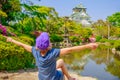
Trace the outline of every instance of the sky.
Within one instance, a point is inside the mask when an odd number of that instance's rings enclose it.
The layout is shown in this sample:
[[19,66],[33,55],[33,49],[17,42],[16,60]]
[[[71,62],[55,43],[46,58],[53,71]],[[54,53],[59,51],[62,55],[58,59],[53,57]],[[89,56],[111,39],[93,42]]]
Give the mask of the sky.
[[81,3],[82,5],[83,3],[83,6],[87,8],[87,12],[89,16],[90,16],[92,21],[96,21],[100,19],[105,20],[106,20],[107,16],[111,16],[113,14],[117,12],[120,12],[120,0],[39,0],[41,1],[37,0],[32,0],[33,3],[37,5],[44,6],[52,7],[55,8],[56,12],[58,12],[59,16],[61,17],[66,16],[70,16],[72,13],[72,9]]

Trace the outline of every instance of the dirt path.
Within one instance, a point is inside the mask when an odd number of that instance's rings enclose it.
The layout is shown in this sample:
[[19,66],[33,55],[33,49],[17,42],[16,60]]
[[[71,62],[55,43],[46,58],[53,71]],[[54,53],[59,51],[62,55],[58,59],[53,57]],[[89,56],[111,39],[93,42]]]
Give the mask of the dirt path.
[[[29,69],[31,70],[25,70],[27,71],[23,70],[22,70],[15,72],[0,72],[0,80],[38,80],[38,75],[37,77],[38,74],[37,69]],[[76,78],[78,79],[76,80],[97,80],[95,78],[89,77],[84,77],[77,75],[73,73],[71,73],[72,76]],[[66,78],[65,80],[67,80]]]

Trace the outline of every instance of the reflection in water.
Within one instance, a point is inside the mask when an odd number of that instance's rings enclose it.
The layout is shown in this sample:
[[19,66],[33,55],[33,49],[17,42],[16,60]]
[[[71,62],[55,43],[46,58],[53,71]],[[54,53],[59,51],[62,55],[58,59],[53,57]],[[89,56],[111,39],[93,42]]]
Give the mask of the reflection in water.
[[103,63],[98,65],[97,63],[96,65],[96,62],[90,59],[89,58],[89,62],[84,66],[84,70],[80,73],[80,75],[85,76],[90,76],[98,78],[100,80],[119,80],[118,77],[114,76],[108,72],[106,70],[106,64]]
[[68,67],[69,69],[77,74],[79,74],[85,76],[90,76],[98,78],[98,80],[120,80],[120,57],[114,55],[111,51],[111,50],[102,46],[103,47],[99,47],[97,50],[93,51],[90,52],[89,50],[81,51],[83,52],[75,53],[71,54],[64,57],[63,58],[68,65]]

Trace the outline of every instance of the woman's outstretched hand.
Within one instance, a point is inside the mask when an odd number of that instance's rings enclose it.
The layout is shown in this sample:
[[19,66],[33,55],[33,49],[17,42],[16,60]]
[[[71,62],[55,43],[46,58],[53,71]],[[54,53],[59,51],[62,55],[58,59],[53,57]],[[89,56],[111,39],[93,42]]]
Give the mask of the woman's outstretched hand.
[[91,43],[87,44],[78,46],[75,46],[67,48],[62,48],[60,52],[60,56],[70,53],[76,51],[80,51],[85,49],[89,49],[93,50],[97,48],[98,46],[98,44],[96,43]]
[[6,37],[6,41],[8,42],[12,42],[13,39],[10,37]]
[[92,49],[96,49],[98,47],[98,43],[90,43],[86,45],[86,47]]
[[28,51],[28,52],[32,52],[31,49],[32,51],[32,46],[28,45],[18,41],[13,39],[13,38],[5,36],[7,42],[11,42],[17,45],[22,47]]

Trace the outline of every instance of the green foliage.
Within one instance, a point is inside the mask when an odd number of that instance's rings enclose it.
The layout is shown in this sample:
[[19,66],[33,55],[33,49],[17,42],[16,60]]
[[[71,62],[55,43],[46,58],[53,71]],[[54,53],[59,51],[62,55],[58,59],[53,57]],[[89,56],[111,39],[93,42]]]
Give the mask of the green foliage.
[[113,26],[120,27],[120,12],[117,12],[113,14],[112,15],[107,17],[107,19]]
[[115,50],[120,51],[120,45],[115,48],[117,49]]
[[[38,27],[34,25],[32,21],[33,21],[32,18],[24,18],[24,20],[23,21],[19,21],[19,23],[13,24],[15,25],[11,26],[19,32],[25,34],[30,34],[31,31],[35,30],[35,27]],[[37,22],[36,21],[36,23],[37,23]]]
[[108,64],[107,68],[105,69],[108,71],[110,71],[108,72],[115,76],[118,76],[120,79],[120,74],[119,76],[120,72],[119,70],[120,66],[120,57],[118,56],[113,56],[115,57],[113,61],[112,59],[112,62]]
[[24,36],[19,36],[19,40],[26,42],[26,44],[34,45],[34,39],[29,37],[30,36],[28,36],[22,35]]
[[[0,37],[0,45],[1,43],[0,48],[0,70],[14,70],[23,69],[36,67],[34,65],[34,59],[31,53],[27,52],[24,48],[18,46],[12,43],[6,42],[6,40],[1,34]],[[31,39],[26,37],[27,38],[23,37],[24,38],[21,37],[22,40],[20,41],[25,40],[27,40],[26,43],[31,43]]]
[[6,40],[5,36],[4,38],[3,35],[0,34],[0,41],[1,41],[5,42]]
[[1,10],[0,11],[0,17],[7,17],[7,14]]
[[100,42],[105,43],[106,43],[108,42],[109,43],[105,45],[108,46],[110,48],[115,48],[115,49],[120,51],[120,40],[109,40],[104,38],[100,40]]
[[92,34],[92,30],[89,28],[82,28],[79,33],[80,33],[81,37],[84,38],[90,38],[88,37]]
[[61,18],[53,17],[51,18],[45,22],[46,26],[44,30],[45,31],[46,31],[51,34],[54,34],[52,33],[57,34],[62,33],[63,29],[61,30],[62,23],[61,22]]
[[106,42],[109,42],[111,47],[114,48],[116,48],[116,50],[120,50],[120,40],[106,40]]
[[116,40],[114,44],[114,47],[117,49],[115,50],[119,50],[120,52],[120,40]]
[[105,38],[103,38],[99,41],[102,42],[108,42],[109,40]]
[[70,36],[70,40],[73,42],[75,42],[79,41],[79,38],[75,36]]
[[98,42],[103,38],[101,36],[96,36],[96,42]]
[[20,5],[25,9],[24,12],[20,12],[15,14],[15,18],[16,20],[10,22],[10,25],[19,32],[23,34],[29,34],[34,31],[54,31],[52,30],[48,30],[48,26],[44,24],[46,24],[46,18],[52,19],[51,18],[57,17],[57,14],[54,8],[47,7],[43,6],[32,5],[32,6],[25,4]]
[[120,27],[115,27],[113,28],[112,29],[112,36],[120,37]]
[[108,38],[108,28],[110,24],[106,21],[100,20],[98,20],[98,21],[92,24],[92,25],[94,29],[94,33],[97,35],[102,36],[102,38]]
[[10,0],[8,1],[11,6],[11,10],[15,11],[18,12],[16,11],[21,11],[21,6],[20,8],[21,4],[20,6],[20,0]]
[[60,36],[55,34],[52,34],[50,37],[51,41],[54,42],[59,42],[63,40],[64,39]]
[[69,37],[71,41],[74,45],[79,45],[80,43],[81,42],[82,42],[79,37],[75,36],[71,36]]
[[4,13],[1,13],[5,15],[1,17],[1,20],[2,24],[7,24],[8,26],[8,22],[11,20],[14,20],[15,19],[14,14],[21,11],[20,0],[3,0],[5,1],[1,1],[0,4],[1,5],[2,5],[0,13],[1,11]]

